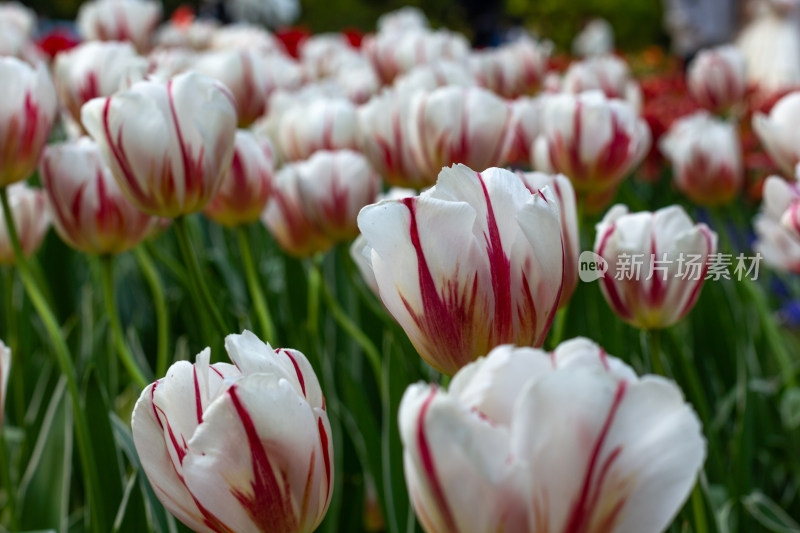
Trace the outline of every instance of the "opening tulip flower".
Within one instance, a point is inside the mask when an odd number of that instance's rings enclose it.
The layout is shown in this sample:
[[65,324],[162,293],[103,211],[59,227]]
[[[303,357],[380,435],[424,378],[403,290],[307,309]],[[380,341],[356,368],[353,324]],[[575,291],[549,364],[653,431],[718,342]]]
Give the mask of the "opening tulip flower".
[[180,361],[171,366],[165,377],[148,386],[142,393],[132,415],[133,439],[144,470],[158,498],[171,513],[194,531],[224,533],[243,532],[288,533],[313,531],[323,519],[330,502],[333,483],[333,451],[330,427],[322,391],[313,369],[303,354],[293,349],[273,349],[248,331],[238,335],[228,335],[224,345],[233,363],[209,363],[210,351],[206,349],[198,355],[195,363]]
[[673,325],[689,312],[698,298],[709,268],[709,259],[717,250],[717,235],[704,224],[694,224],[682,207],[675,205],[652,212],[629,213],[627,206],[619,204],[611,208],[597,227],[594,252],[607,262],[608,270],[600,282],[603,295],[613,310],[621,319],[635,327],[646,330],[663,328]]
[[51,131],[57,110],[56,91],[45,64],[39,63],[34,67],[18,59],[11,57],[0,57],[0,92],[4,96],[0,100],[0,187],[26,179],[32,174]]
[[151,215],[172,218],[202,210],[219,188],[230,167],[233,156],[237,117],[232,95],[224,85],[208,77],[189,71],[165,82],[147,80],[141,81],[110,97],[93,99],[82,107],[82,120],[85,128],[98,144],[122,191],[135,206]]
[[643,160],[651,145],[651,134],[646,122],[638,116],[634,108],[622,100],[606,98],[601,91],[589,91],[577,95],[561,94],[550,96],[543,101],[541,133],[534,143],[532,150],[533,166],[540,171],[562,173],[571,179],[578,194],[589,193],[598,194],[614,190],[630,171]]
[[554,532],[569,533],[660,533],[666,529],[690,493],[707,452],[699,420],[677,386],[664,378],[650,375],[639,378],[630,367],[587,339],[578,338],[563,343],[552,353],[503,345],[458,371],[446,391],[424,383],[409,386],[399,407],[399,426],[403,446],[405,475],[414,509],[426,533]]
[[405,331],[423,359],[439,371],[451,375],[464,365],[498,345],[508,343],[530,346],[541,345],[553,319],[562,289],[564,270],[564,256],[558,207],[548,188],[532,194],[514,173],[496,168],[477,173],[462,164],[442,170],[435,186],[416,197],[383,202],[365,207],[358,216],[358,224],[367,243],[363,252],[368,258],[384,305]]
[[144,0],[95,0],[81,4],[76,21],[78,29],[83,38],[87,40],[116,41],[129,41],[142,53],[150,49],[151,40],[162,15],[162,8],[160,2]]
[[85,252],[99,255],[118,254],[128,250],[143,240],[155,226],[157,219],[137,209],[125,198],[102,157],[99,148],[91,139],[84,137],[77,141],[49,146],[45,149],[40,166],[40,176],[48,196],[56,229],[64,241],[75,248]]

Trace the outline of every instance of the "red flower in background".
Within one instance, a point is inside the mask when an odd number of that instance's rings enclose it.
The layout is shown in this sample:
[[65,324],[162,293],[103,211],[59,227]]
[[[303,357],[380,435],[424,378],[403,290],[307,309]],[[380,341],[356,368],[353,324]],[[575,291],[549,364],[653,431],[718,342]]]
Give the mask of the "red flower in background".
[[80,44],[80,40],[75,33],[63,27],[56,27],[46,33],[36,41],[37,46],[52,60],[60,51],[68,50]]
[[306,27],[301,26],[278,29],[273,33],[284,46],[288,54],[295,58],[299,58],[299,50],[300,46],[311,34],[310,30]]

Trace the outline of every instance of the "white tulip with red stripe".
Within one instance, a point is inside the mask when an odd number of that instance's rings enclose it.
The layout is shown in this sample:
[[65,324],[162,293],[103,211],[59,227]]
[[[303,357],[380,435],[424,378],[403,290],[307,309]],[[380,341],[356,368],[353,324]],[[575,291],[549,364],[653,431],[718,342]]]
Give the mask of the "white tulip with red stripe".
[[534,145],[532,157],[535,169],[546,172],[558,172],[568,176],[578,193],[600,193],[613,190],[630,171],[643,160],[649,149],[651,142],[650,130],[645,121],[639,117],[632,106],[622,100],[606,98],[600,91],[589,91],[578,95],[564,94],[552,95],[543,100],[541,132]]
[[622,320],[640,329],[658,329],[673,325],[689,312],[697,301],[709,267],[709,258],[717,250],[717,235],[704,224],[694,224],[682,207],[675,205],[652,212],[629,213],[627,206],[619,204],[611,208],[597,227],[594,251],[608,263],[608,271],[600,281],[602,293],[613,310]]
[[436,185],[419,196],[367,206],[359,213],[358,224],[370,250],[369,257],[383,303],[407,334],[421,356],[436,369],[449,375],[497,345],[510,342],[532,346],[541,345],[553,319],[563,283],[564,259],[558,208],[548,188],[533,195],[515,174],[495,167],[478,173],[462,164],[442,170]]
[[502,346],[456,373],[446,392],[435,385],[417,384],[408,387],[399,406],[400,435],[403,445],[405,475],[414,509],[426,533],[560,532],[565,533],[659,533],[665,530],[689,495],[705,459],[706,447],[697,416],[674,383],[658,376],[637,377],[630,367],[585,338],[564,342],[550,354],[537,349]]
[[94,0],[82,4],[78,12],[76,24],[79,32],[85,40],[118,41],[129,41],[136,47],[138,51],[143,53],[149,50],[155,30],[162,17],[162,8],[160,2],[145,0]]
[[633,77],[627,64],[624,60],[612,55],[593,56],[571,64],[564,77],[562,87],[564,91],[576,94],[587,91],[598,90],[602,91],[607,98],[626,100],[638,113],[642,106],[642,96],[640,87]]
[[91,139],[84,137],[77,141],[50,145],[45,149],[40,166],[40,177],[47,193],[56,229],[63,240],[76,249],[89,253],[101,255],[122,253],[134,247],[148,235],[156,223],[156,219],[133,206],[122,193],[101,155],[99,148]]
[[307,159],[315,152],[322,150],[358,149],[358,118],[356,106],[346,99],[319,98],[307,103],[299,103],[291,107],[280,115],[277,131],[276,141],[285,160],[294,161]]
[[723,111],[743,101],[747,88],[747,77],[745,59],[743,55],[736,46],[726,45],[700,51],[690,64],[687,73],[687,85],[692,96],[700,105],[713,111]]
[[237,130],[235,140],[235,147],[231,167],[218,192],[204,210],[205,215],[218,223],[228,226],[234,226],[248,224],[258,220],[269,198],[274,174],[274,158],[272,146],[268,139],[260,139],[248,130]]
[[741,188],[744,180],[744,173],[740,143],[735,124],[716,119],[706,112],[702,111],[676,120],[660,141],[661,152],[670,160],[674,170],[674,181],[677,187],[697,204],[709,206],[723,205],[734,199]]
[[[35,253],[39,248],[50,226],[51,220],[47,205],[47,199],[45,193],[42,189],[29,187],[25,182],[10,185],[7,190],[10,208],[23,253],[26,257]],[[0,207],[0,264],[15,264],[15,257],[5,221],[2,205]]]
[[227,335],[224,346],[234,364],[222,363],[209,364],[210,351],[206,349],[198,355],[195,363],[180,361],[171,366],[167,376],[146,387],[134,408],[132,426],[134,442],[145,473],[159,500],[183,523],[197,532],[311,532],[320,524],[330,502],[333,483],[333,453],[331,432],[322,391],[314,371],[303,354],[293,349],[273,349],[246,330],[242,335]]
[[580,250],[579,225],[575,192],[568,178],[561,174],[549,174],[538,172],[530,172],[524,173],[517,170],[517,174],[532,194],[548,186],[553,192],[559,208],[561,227],[562,240],[564,248],[564,283],[560,298],[559,307],[564,307],[572,295],[577,285],[578,279],[578,266]]
[[773,106],[768,115],[759,112],[754,115],[752,122],[753,129],[769,155],[787,177],[794,175],[795,167],[800,161],[800,130],[797,126],[800,121],[800,90],[784,96]]
[[450,86],[437,89],[425,95],[418,117],[408,117],[411,121],[418,120],[422,149],[427,167],[437,169],[457,163],[461,163],[473,168],[485,168],[504,165],[503,158],[507,135],[511,134],[510,125],[512,111],[509,103],[486,89],[475,87]]
[[124,88],[122,83],[142,79],[148,67],[147,61],[137,54],[131,43],[89,41],[69,50],[59,53],[56,57],[53,70],[55,84],[60,101],[75,122],[80,123],[81,106],[93,98],[109,96]]
[[219,82],[200,74],[190,72],[165,81],[142,81],[110,97],[93,99],[82,107],[82,119],[84,126],[100,147],[121,189],[131,202],[143,211],[161,217],[172,218],[202,210],[219,188],[231,165],[237,120],[233,99],[227,88]]
[[755,217],[754,226],[757,238],[754,249],[763,255],[765,262],[771,266],[780,270],[796,273],[800,273],[800,187],[798,183],[800,176],[800,166],[796,178],[791,183],[778,176],[769,176],[764,184],[763,197],[763,202],[760,213]]
[[45,65],[40,63],[33,67],[23,61],[10,57],[0,57],[0,138],[0,187],[26,179],[33,173],[43,148],[47,141],[55,118],[57,107],[56,92]]
[[547,61],[552,49],[552,45],[545,43],[539,43],[528,37],[524,37],[505,45],[492,49],[478,51],[473,53],[470,64],[478,80],[480,85],[503,97],[514,98],[533,93],[540,85],[544,77],[547,66]]

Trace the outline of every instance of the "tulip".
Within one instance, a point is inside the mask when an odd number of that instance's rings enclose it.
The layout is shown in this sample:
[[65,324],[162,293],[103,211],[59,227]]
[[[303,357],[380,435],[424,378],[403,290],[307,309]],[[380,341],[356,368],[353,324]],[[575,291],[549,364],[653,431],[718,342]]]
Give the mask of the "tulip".
[[47,146],[44,152],[40,166],[40,176],[48,197],[56,230],[66,243],[83,252],[100,255],[119,254],[132,248],[145,238],[155,226],[156,220],[136,208],[125,198],[102,157],[98,145],[84,136],[79,141]]
[[592,91],[576,95],[564,94],[548,96],[543,105],[541,124],[542,132],[536,140],[533,149],[534,168],[546,172],[559,172],[569,177],[578,193],[599,193],[614,189],[627,174],[643,160],[649,149],[651,140],[650,132],[646,122],[638,117],[633,107],[625,102],[617,99],[607,99],[601,92]]
[[9,27],[13,27],[27,37],[31,37],[34,33],[36,28],[37,18],[36,13],[25,5],[15,1],[9,2],[0,2],[0,19],[3,24],[8,24]]
[[779,176],[769,176],[764,184],[763,197],[763,202],[760,214],[755,218],[754,226],[757,237],[757,241],[754,247],[755,251],[762,255],[766,263],[780,270],[796,273],[800,273],[800,219],[797,214],[800,207],[800,168],[798,168],[797,178],[793,183],[789,183]]
[[429,22],[423,11],[419,8],[411,6],[406,6],[390,12],[382,14],[377,21],[377,27],[379,32],[384,33],[403,33],[415,30],[424,30],[429,28]]
[[422,154],[422,148],[418,124],[416,118],[427,93],[413,92],[386,91],[359,108],[359,143],[361,150],[373,166],[390,185],[401,187],[423,188],[433,184],[438,169],[429,167]]
[[32,10],[17,2],[0,2],[0,56],[13,56],[24,60],[32,64],[41,61],[45,58],[32,39],[37,20],[36,15]]
[[534,92],[539,86],[543,79],[547,65],[547,60],[552,48],[550,44],[539,44],[527,36],[500,47],[486,51],[475,52],[472,57],[471,65],[480,85],[506,98],[514,98]]
[[83,104],[96,97],[110,96],[124,87],[122,83],[142,79],[147,69],[146,60],[139,56],[130,43],[90,41],[57,55],[55,60],[53,72],[55,85],[59,99],[76,123],[80,123],[80,111]]
[[562,89],[566,92],[577,94],[585,91],[601,90],[607,98],[626,100],[638,112],[642,106],[642,95],[638,83],[633,79],[628,66],[624,60],[612,55],[591,57],[574,63],[569,67],[564,77]]
[[695,225],[680,206],[670,206],[654,212],[629,213],[626,205],[613,206],[598,225],[594,251],[608,263],[608,269],[601,281],[601,290],[608,304],[621,319],[635,327],[646,330],[665,328],[676,323],[691,310],[698,298],[709,267],[709,256],[716,253],[717,235],[704,224]]
[[6,396],[7,384],[10,372],[11,358],[11,349],[0,340],[0,425],[2,425],[3,415]]
[[530,149],[534,141],[538,136],[541,130],[541,111],[546,95],[535,98],[522,97],[511,102],[511,114],[508,124],[508,131],[505,137],[505,144],[501,159],[507,163],[527,164],[531,157]]
[[435,385],[417,383],[407,388],[398,411],[406,480],[413,508],[426,533],[550,532],[615,533],[659,533],[667,528],[691,492],[707,454],[699,420],[675,383],[653,374],[639,378],[630,367],[589,340],[580,338],[562,343],[552,354],[537,349],[500,346],[455,374],[446,392]]
[[385,83],[391,83],[397,75],[410,71],[414,66],[446,60],[461,61],[467,59],[469,52],[469,43],[463,35],[445,30],[431,31],[412,30],[405,32],[379,32],[378,34],[365,37],[362,46],[363,51],[372,62],[376,70]]
[[[25,183],[17,183],[8,187],[7,192],[13,220],[19,238],[22,251],[24,256],[31,256],[38,250],[50,225],[50,219],[47,209],[47,198],[41,189],[28,187]],[[5,221],[2,208],[0,205],[0,264],[15,264],[15,257]]]
[[3,96],[0,105],[0,187],[26,179],[33,173],[54,121],[57,107],[55,90],[45,65],[40,63],[34,68],[20,60],[10,57],[0,57],[0,92]]
[[747,88],[746,67],[744,57],[737,47],[731,45],[727,45],[700,51],[690,65],[687,72],[687,83],[690,94],[701,106],[713,111],[723,111],[743,101]]
[[416,66],[407,73],[397,77],[393,86],[400,92],[407,92],[420,90],[431,91],[440,87],[451,86],[467,87],[476,85],[476,77],[465,65],[451,61],[439,62]]
[[753,128],[770,157],[787,176],[792,176],[796,165],[800,160],[800,130],[796,127],[800,119],[800,91],[790,93],[779,100],[772,108],[768,115],[759,112],[754,115],[752,123]]
[[277,37],[262,27],[254,24],[236,23],[216,27],[211,34],[209,47],[213,50],[221,50],[238,49],[257,50],[269,55],[274,53],[284,54],[285,50],[283,45]]
[[215,194],[231,165],[237,118],[232,96],[221,83],[190,71],[165,82],[147,80],[136,83],[129,89],[106,98],[93,99],[82,107],[82,120],[85,128],[98,144],[122,191],[135,206],[151,215],[172,218],[202,210]]
[[355,237],[358,233],[356,218],[361,208],[375,200],[380,184],[379,178],[362,155],[349,150],[316,152],[309,160],[284,166],[277,174],[272,196],[263,215],[262,220],[279,243],[288,253],[301,257],[324,251],[337,242]]
[[76,24],[81,35],[87,40],[116,41],[130,41],[139,52],[145,52],[149,50],[152,37],[162,15],[162,10],[160,2],[145,0],[92,0],[81,5],[78,14]]
[[156,33],[155,38],[156,50],[172,48],[195,50],[203,50],[209,47],[212,41],[212,37],[219,26],[219,22],[212,19],[195,19],[188,22],[182,21],[178,23],[172,20],[161,26]]
[[231,90],[235,100],[240,127],[247,127],[265,112],[269,96],[277,88],[295,89],[302,84],[304,74],[298,64],[285,57],[274,55],[264,56],[262,52],[254,49],[230,49],[205,53],[196,60],[193,69],[220,81]]
[[564,282],[559,303],[559,307],[563,308],[569,300],[577,285],[578,279],[578,268],[580,249],[580,242],[578,230],[579,224],[575,192],[568,178],[560,174],[552,175],[539,172],[530,172],[524,173],[517,170],[517,175],[531,193],[536,194],[539,190],[549,187],[553,192],[558,205],[561,227],[561,233],[564,250]]
[[417,197],[383,202],[365,207],[358,216],[358,225],[370,248],[369,257],[382,302],[404,330],[423,359],[440,372],[451,375],[464,365],[497,345],[512,342],[520,345],[541,346],[552,321],[562,289],[564,262],[558,207],[548,188],[531,195],[518,177],[509,171],[494,168],[478,173],[461,164],[442,170],[435,186]]
[[227,335],[224,346],[234,364],[222,363],[209,364],[210,349],[199,353],[194,364],[182,360],[173,364],[165,377],[148,386],[142,393],[133,411],[132,428],[134,443],[145,473],[158,498],[170,512],[195,532],[311,532],[320,524],[330,503],[333,480],[333,453],[331,432],[322,391],[314,371],[303,354],[293,349],[274,349],[247,330],[240,335]]
[[736,129],[733,124],[715,119],[705,111],[676,120],[660,141],[660,150],[672,164],[674,169],[674,178],[677,188],[686,194],[692,201],[701,205],[713,206],[727,203],[733,199],[741,188],[744,178],[741,149]]
[[438,169],[456,163],[462,163],[473,168],[485,168],[504,164],[502,158],[511,115],[511,108],[509,104],[489,91],[476,87],[467,88],[459,87],[443,87],[425,95],[418,117],[422,149],[429,168]]
[[580,57],[601,56],[613,53],[614,49],[614,35],[613,28],[609,22],[603,19],[593,19],[576,35],[572,42],[572,48],[573,54]]
[[323,150],[358,149],[358,117],[356,108],[349,100],[326,98],[319,98],[310,102],[292,106],[281,114],[277,128],[276,139],[284,160],[295,161],[309,158],[316,151]]
[[274,170],[274,159],[271,145],[268,140],[260,140],[248,130],[237,130],[235,140],[235,148],[231,167],[216,195],[206,207],[204,213],[214,221],[227,226],[233,226],[249,224],[259,219],[269,197]]
[[301,61],[316,78],[323,78],[332,74],[334,66],[340,58],[347,57],[352,54],[359,55],[358,51],[352,47],[346,37],[339,33],[324,33],[311,36],[300,44],[299,53]]

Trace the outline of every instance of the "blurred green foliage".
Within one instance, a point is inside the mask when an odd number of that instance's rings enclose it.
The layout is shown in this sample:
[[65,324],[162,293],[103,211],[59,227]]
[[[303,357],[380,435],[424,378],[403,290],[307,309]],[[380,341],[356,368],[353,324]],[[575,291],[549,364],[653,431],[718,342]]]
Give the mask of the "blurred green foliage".
[[[662,3],[656,0],[513,0],[496,0],[500,30],[518,24],[554,41],[560,50],[568,50],[572,39],[587,21],[596,17],[606,18],[614,27],[618,49],[626,51],[638,50],[650,44],[667,44],[667,38],[662,25]],[[316,33],[353,28],[365,31],[374,30],[377,18],[382,14],[407,5],[420,6],[435,27],[444,26],[471,36],[472,23],[464,0],[300,0],[302,8],[301,19],[296,23]],[[35,9],[42,17],[67,20],[74,19],[82,2],[78,0],[23,0],[23,3]],[[162,0],[167,16],[181,4],[200,6],[200,0]]]

